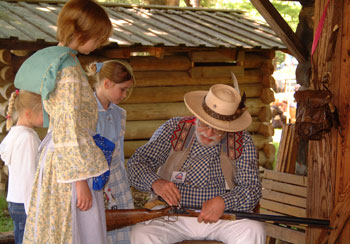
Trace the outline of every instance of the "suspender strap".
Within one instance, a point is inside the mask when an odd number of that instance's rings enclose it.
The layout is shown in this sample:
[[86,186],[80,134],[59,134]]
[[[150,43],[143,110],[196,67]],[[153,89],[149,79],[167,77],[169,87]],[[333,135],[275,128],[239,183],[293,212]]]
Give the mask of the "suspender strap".
[[184,119],[180,120],[175,131],[174,132],[171,138],[172,149],[176,151],[182,151],[185,145],[186,148],[190,142],[192,134],[194,133],[194,127],[196,119],[195,117],[184,117]]

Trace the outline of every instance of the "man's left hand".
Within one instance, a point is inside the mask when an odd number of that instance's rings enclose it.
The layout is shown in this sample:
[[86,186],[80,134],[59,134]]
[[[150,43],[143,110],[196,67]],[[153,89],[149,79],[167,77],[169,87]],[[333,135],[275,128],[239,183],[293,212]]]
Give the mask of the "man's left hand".
[[206,223],[214,223],[218,221],[224,212],[225,208],[225,203],[222,197],[218,196],[216,197],[211,199],[203,203],[201,212],[199,216],[198,217],[198,221],[199,223],[203,222]]

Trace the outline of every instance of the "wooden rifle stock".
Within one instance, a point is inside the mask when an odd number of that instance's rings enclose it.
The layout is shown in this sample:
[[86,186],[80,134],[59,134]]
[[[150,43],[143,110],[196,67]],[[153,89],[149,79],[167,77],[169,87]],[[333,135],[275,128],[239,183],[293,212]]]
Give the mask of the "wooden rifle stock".
[[[106,210],[106,217],[107,231],[117,229],[136,224],[137,223],[161,217],[168,216],[177,216],[198,217],[200,213],[200,210],[190,209],[185,209],[173,207],[168,207],[161,209],[157,210],[141,209],[130,209],[110,210]],[[265,222],[272,223],[276,223],[290,225],[300,225],[314,227],[325,228],[329,228],[330,222],[329,220],[319,219],[304,218],[289,216],[268,215],[264,214],[259,214],[240,212],[226,212],[219,218],[225,220],[248,219]]]
[[[130,209],[110,210],[106,210],[106,215],[107,231],[115,229],[121,228],[145,221],[150,220],[161,217],[168,216],[181,216],[194,217],[198,217],[200,213],[199,211],[187,209],[186,210],[173,208],[174,207],[167,207],[162,209],[157,210],[141,209]],[[228,219],[233,221],[232,216],[222,216],[223,219]]]
[[126,209],[110,210],[106,210],[106,215],[107,231],[109,231],[115,229],[122,228],[128,226],[133,225],[137,223],[153,219],[164,216],[168,216],[168,213],[171,208],[172,207],[168,207],[159,210],[139,209]]

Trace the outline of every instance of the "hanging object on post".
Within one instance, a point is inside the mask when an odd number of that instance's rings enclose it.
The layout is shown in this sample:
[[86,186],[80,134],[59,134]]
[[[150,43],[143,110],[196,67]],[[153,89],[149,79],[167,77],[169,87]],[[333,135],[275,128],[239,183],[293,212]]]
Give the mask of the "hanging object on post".
[[296,118],[295,129],[298,136],[304,139],[309,140],[320,140],[323,134],[330,131],[333,125],[333,115],[331,109],[335,107],[331,103],[331,93],[327,90],[303,90],[301,91],[297,91],[294,96],[296,100],[298,105],[296,114]]

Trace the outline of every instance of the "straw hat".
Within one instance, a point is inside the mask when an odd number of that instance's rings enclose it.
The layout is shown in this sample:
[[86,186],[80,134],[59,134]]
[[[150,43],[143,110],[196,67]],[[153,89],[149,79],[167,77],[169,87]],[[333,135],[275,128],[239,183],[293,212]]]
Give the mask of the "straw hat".
[[220,84],[216,84],[211,87],[209,91],[194,91],[186,93],[184,97],[184,101],[187,107],[196,117],[210,126],[219,130],[230,132],[235,132],[244,130],[252,123],[252,118],[244,104],[245,94],[241,100],[240,94],[231,86]]

